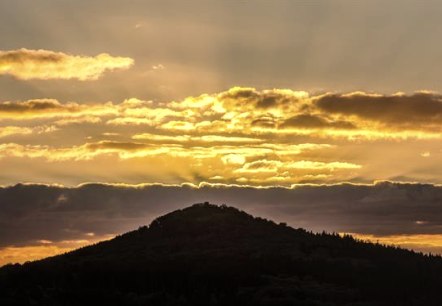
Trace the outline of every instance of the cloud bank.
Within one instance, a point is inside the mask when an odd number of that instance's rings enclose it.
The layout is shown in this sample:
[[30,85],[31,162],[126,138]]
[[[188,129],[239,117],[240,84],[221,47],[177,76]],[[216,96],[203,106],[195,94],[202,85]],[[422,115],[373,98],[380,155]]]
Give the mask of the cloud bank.
[[0,175],[0,184],[13,184],[19,182],[61,183],[67,185],[76,185],[88,181],[138,183],[163,183],[172,184],[204,182],[269,186],[305,183],[329,184],[342,182],[369,183],[378,180],[442,183],[442,173],[436,165],[442,162],[442,153],[439,143],[442,136],[442,98],[438,93],[422,92],[410,95],[401,94],[385,95],[358,92],[316,94],[286,89],[258,90],[254,88],[235,87],[222,92],[189,97],[176,101],[153,101],[130,98],[119,103],[113,102],[97,103],[61,102],[52,98],[0,102],[0,165],[8,175]]
[[127,69],[135,63],[133,59],[126,57],[115,57],[103,52],[93,57],[72,55],[61,52],[57,52],[46,50],[32,50],[23,48],[21,49],[6,51],[0,51],[0,75],[11,75],[22,80],[39,79],[43,80],[56,79],[76,79],[81,81],[96,80],[102,76],[106,71],[110,71],[118,69]]

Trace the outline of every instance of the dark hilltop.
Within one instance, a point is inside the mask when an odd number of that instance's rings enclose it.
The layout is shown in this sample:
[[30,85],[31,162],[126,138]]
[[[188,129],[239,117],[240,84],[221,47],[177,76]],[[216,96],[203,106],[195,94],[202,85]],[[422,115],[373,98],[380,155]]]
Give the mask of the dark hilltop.
[[349,236],[341,237],[336,234],[315,234],[302,229],[296,229],[261,218],[257,218],[231,207],[203,203],[172,212],[156,219],[149,225],[109,240],[62,255],[20,265],[7,265],[0,269],[0,305],[178,305],[227,305],[275,305],[334,306],[413,305],[442,306],[442,259],[437,256],[425,255],[402,249],[357,241]]

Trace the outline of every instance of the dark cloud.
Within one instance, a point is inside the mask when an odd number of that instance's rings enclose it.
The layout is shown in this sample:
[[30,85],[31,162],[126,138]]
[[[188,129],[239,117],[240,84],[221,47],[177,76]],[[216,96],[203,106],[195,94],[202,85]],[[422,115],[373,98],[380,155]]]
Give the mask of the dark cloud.
[[148,223],[154,218],[170,211],[199,202],[208,201],[219,204],[225,203],[242,209],[255,215],[285,222],[295,227],[302,227],[316,231],[350,232],[381,235],[410,234],[435,234],[441,232],[442,220],[442,187],[420,184],[379,183],[374,185],[352,185],[348,184],[328,186],[303,186],[292,189],[278,188],[261,189],[248,187],[203,186],[199,188],[157,185],[140,187],[130,187],[111,185],[89,184],[74,188],[38,185],[17,185],[0,189],[0,246],[17,245],[25,245],[40,240],[62,241],[72,239],[84,239],[86,234],[93,232],[98,236],[110,234],[118,234]]
[[321,117],[314,115],[306,114],[302,114],[291,117],[284,121],[281,127],[286,128],[286,127],[309,128],[321,128],[344,129],[353,129],[357,127],[350,122],[338,120],[339,121],[330,121]]
[[102,142],[92,143],[88,143],[86,146],[88,149],[93,150],[110,149],[115,150],[134,151],[143,149],[149,147],[149,145],[141,143],[131,142],[126,142],[106,141],[100,141]]
[[240,106],[243,104],[251,104],[257,107],[262,109],[288,106],[293,103],[297,103],[298,99],[292,95],[287,94],[284,90],[267,90],[259,91],[253,88],[244,88],[236,87],[220,94],[219,93],[218,99],[222,101],[230,101],[234,104]]
[[231,99],[235,100],[238,99],[242,99],[257,100],[261,96],[260,93],[253,88],[236,88],[238,89],[228,91],[221,94],[220,93],[220,98],[223,99]]
[[51,52],[47,51],[39,50],[38,51],[25,49],[18,50],[14,50],[2,52],[0,56],[0,65],[5,64],[9,64],[12,62],[20,62],[22,63],[27,61],[31,61],[35,63],[55,63],[63,61],[64,57],[62,53]]
[[296,99],[291,98],[286,95],[280,93],[276,93],[272,92],[261,96],[259,100],[257,102],[257,107],[264,108],[276,107],[276,106],[280,105],[284,105],[288,104],[292,102],[296,102]]
[[0,113],[21,113],[36,112],[40,112],[49,110],[53,111],[54,110],[61,110],[67,108],[61,104],[57,101],[52,99],[41,99],[39,100],[33,100],[14,102],[4,102],[0,103]]
[[347,115],[355,115],[361,118],[383,123],[400,124],[412,124],[417,122],[426,123],[435,123],[440,124],[442,117],[442,96],[430,93],[418,93],[411,95],[392,95],[388,96],[380,95],[370,95],[362,93],[356,93],[349,95],[332,94],[323,96],[317,99],[315,104],[322,110],[331,113],[335,113]]
[[276,123],[277,121],[273,116],[269,115],[267,116],[262,116],[258,118],[253,120],[251,123],[252,126],[259,126],[268,128],[272,128],[276,127]]

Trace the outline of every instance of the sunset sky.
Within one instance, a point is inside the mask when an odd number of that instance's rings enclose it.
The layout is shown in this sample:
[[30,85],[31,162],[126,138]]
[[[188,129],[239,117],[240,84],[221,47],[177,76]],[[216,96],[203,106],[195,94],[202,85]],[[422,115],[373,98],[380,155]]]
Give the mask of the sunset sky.
[[2,0],[0,7],[0,186],[0,264],[41,258],[114,236],[148,223],[160,214],[198,202],[226,203],[254,214],[311,230],[351,233],[361,238],[442,254],[442,52],[442,4],[438,1],[320,1],[258,0],[231,1],[61,0]]

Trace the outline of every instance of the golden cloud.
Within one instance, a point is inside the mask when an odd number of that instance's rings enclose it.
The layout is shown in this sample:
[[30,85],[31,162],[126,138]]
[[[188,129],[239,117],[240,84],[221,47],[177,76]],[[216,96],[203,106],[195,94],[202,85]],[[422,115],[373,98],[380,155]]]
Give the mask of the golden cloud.
[[105,71],[110,71],[118,69],[127,69],[135,63],[133,59],[126,57],[115,57],[105,53],[99,54],[93,57],[72,55],[60,52],[56,52],[47,50],[31,50],[23,48],[22,49],[7,51],[0,51],[0,74],[4,74],[11,75],[21,80],[38,79],[46,80],[53,79],[75,79],[83,81],[90,80],[95,80],[102,76]]
[[257,184],[262,185],[274,183],[279,183],[284,185],[290,183],[296,183],[304,180],[309,181],[319,181],[328,179],[332,176],[336,176],[338,172],[344,173],[344,176],[349,174],[346,172],[361,168],[361,165],[344,162],[324,162],[301,160],[286,160],[288,161],[262,159],[251,162],[243,163],[241,167],[234,170],[234,173],[242,176],[236,180],[239,182]]
[[[21,164],[30,163],[34,165],[45,164],[47,168],[59,168],[68,171],[77,172],[84,168],[83,175],[90,170],[88,163],[94,161],[94,172],[99,174],[103,170],[110,175],[116,168],[109,165],[121,165],[126,172],[133,168],[135,172],[144,171],[149,175],[155,177],[156,182],[175,182],[170,180],[162,181],[161,177],[173,173],[181,177],[180,182],[198,183],[212,180],[209,178],[223,177],[226,182],[240,182],[246,178],[249,184],[264,185],[271,180],[267,174],[266,166],[257,164],[272,163],[276,166],[271,171],[280,183],[288,186],[307,179],[312,181],[329,177],[332,172],[337,177],[348,176],[352,171],[361,168],[357,165],[341,161],[326,162],[304,159],[311,154],[321,155],[320,151],[333,149],[332,145],[322,144],[294,144],[242,143],[232,142],[227,138],[215,138],[214,142],[206,142],[198,138],[199,143],[147,142],[100,141],[65,147],[54,147],[46,145],[23,145],[15,143],[0,144],[0,163],[12,165],[19,160]],[[200,173],[197,180],[194,173]]]
[[95,116],[99,117],[102,116],[117,115],[118,111],[118,107],[109,102],[109,103],[85,105],[73,102],[65,103],[61,103],[54,99],[33,99],[35,100],[19,101],[10,101],[0,102],[0,119],[20,120],[27,119],[65,117],[76,118],[83,116]]
[[[122,159],[128,159],[159,155],[168,155],[171,157],[190,157],[198,159],[211,158],[233,154],[242,156],[246,158],[253,158],[270,155],[277,155],[281,156],[288,155],[294,156],[312,150],[318,150],[331,147],[330,145],[322,144],[307,144],[291,145],[281,144],[277,145],[273,144],[245,145],[241,146],[225,145],[217,145],[204,147],[198,146],[191,146],[185,147],[181,145],[173,144],[157,144],[132,142],[100,141],[76,146],[57,148],[41,145],[23,145],[12,143],[0,144],[0,158],[11,157],[44,158],[49,161],[80,160],[90,160],[101,155],[108,155],[112,154]],[[312,162],[310,165],[317,167],[318,164]]]
[[[305,92],[285,90],[268,90],[258,91],[252,88],[240,88],[236,87],[224,92],[211,95],[206,94],[196,97],[189,97],[181,101],[157,103],[131,98],[119,104],[110,102],[98,104],[81,104],[73,102],[64,103],[51,99],[39,99],[14,102],[8,101],[0,103],[0,119],[25,119],[61,117],[66,119],[59,124],[81,121],[100,123],[103,117],[109,117],[102,122],[112,126],[148,126],[155,129],[159,135],[183,133],[187,135],[198,134],[203,137],[209,133],[215,137],[223,137],[227,134],[236,134],[235,137],[252,138],[268,135],[285,137],[289,135],[322,138],[373,139],[432,139],[441,137],[442,100],[437,94],[419,93],[410,96],[400,95],[384,96],[361,93],[341,94],[343,95],[330,94],[311,96]],[[135,135],[135,139],[143,136]]]
[[32,133],[32,129],[25,127],[9,126],[5,126],[7,127],[0,127],[0,138],[13,135],[22,134],[30,134]]
[[10,136],[24,135],[35,134],[39,134],[53,132],[57,130],[58,129],[54,126],[40,126],[32,128],[27,127],[13,126],[3,126],[5,127],[0,127],[0,138]]
[[261,143],[265,141],[264,139],[249,137],[232,136],[212,135],[197,136],[185,135],[161,135],[149,133],[143,133],[141,134],[137,134],[131,137],[137,140],[143,140],[164,142],[175,143],[186,143],[190,142],[211,143],[211,144],[218,143],[236,143],[240,144],[255,143]]
[[[224,92],[212,95],[206,94],[176,102],[162,103],[155,108],[152,104],[147,108],[125,110],[123,118],[111,119],[108,124],[149,125],[167,132],[222,133],[239,133],[249,135],[271,134],[276,135],[304,135],[324,138],[371,139],[402,139],[407,138],[432,139],[441,137],[441,98],[435,93],[418,93],[411,95],[393,95],[389,96],[368,94],[360,92],[340,95],[328,94],[315,96],[303,91],[296,91],[275,89],[259,91],[253,88],[235,87]],[[414,113],[413,109],[423,108]]]
[[[327,183],[345,180],[364,182],[380,179],[413,179],[415,175],[433,182],[435,176],[431,163],[441,160],[436,142],[442,138],[442,126],[439,121],[441,97],[434,93],[419,93],[411,95],[377,95],[362,93],[313,95],[306,92],[283,89],[257,90],[253,88],[234,87],[224,92],[185,98],[179,101],[159,102],[130,98],[120,103],[111,102],[90,104],[71,102],[63,103],[53,99],[40,99],[0,102],[0,136],[8,140],[0,144],[0,162],[4,165],[22,159],[42,170],[49,162],[53,173],[67,171],[63,164],[70,164],[70,169],[80,177],[90,170],[77,168],[71,164],[92,161],[99,163],[106,178],[123,177],[131,170],[142,180],[172,183],[212,181],[231,183],[269,185],[276,183],[288,186],[298,183],[313,182]],[[119,163],[126,165],[118,174],[112,173]],[[422,152],[429,152],[428,158],[422,158]],[[425,109],[411,112],[420,105]],[[403,150],[403,143],[407,143],[407,150]]]

